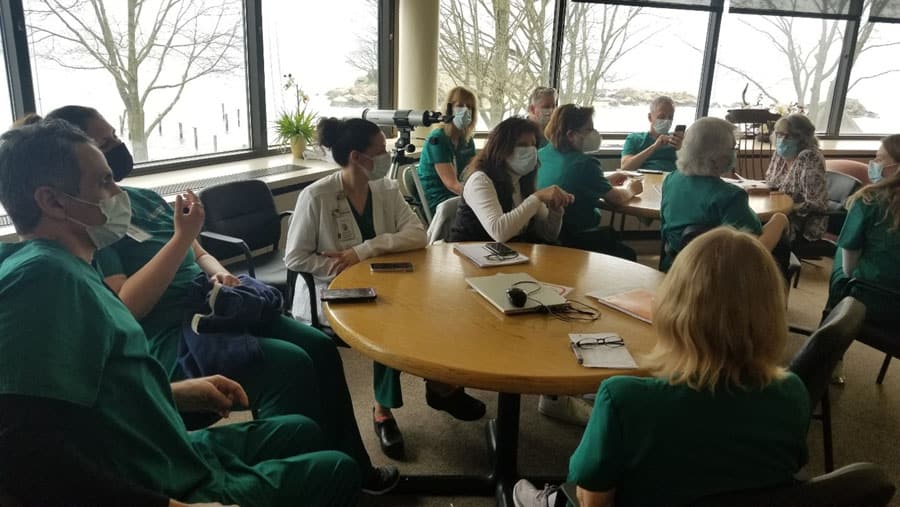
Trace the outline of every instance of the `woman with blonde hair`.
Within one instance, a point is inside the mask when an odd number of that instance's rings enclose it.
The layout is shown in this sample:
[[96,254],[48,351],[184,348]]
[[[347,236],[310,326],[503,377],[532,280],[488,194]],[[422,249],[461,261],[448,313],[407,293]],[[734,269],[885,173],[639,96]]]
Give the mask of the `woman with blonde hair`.
[[[778,365],[788,336],[781,274],[766,248],[754,236],[721,226],[696,238],[682,251],[658,289],[653,307],[653,324],[658,337],[655,349],[640,363],[651,377],[616,376],[605,381],[598,391],[593,412],[581,442],[570,460],[568,480],[576,484],[581,507],[610,507],[687,505],[703,497],[723,492],[766,487],[789,482],[807,460],[806,438],[811,412],[809,396],[801,380]],[[522,480],[515,488],[516,506],[534,506],[548,498],[550,490],[539,491]]]
[[831,308],[845,295],[853,295],[865,303],[867,308],[867,320],[879,322],[896,322],[900,320],[895,307],[890,301],[869,293],[847,294],[846,287],[850,277],[876,283],[880,286],[900,291],[900,215],[900,133],[883,138],[874,160],[869,163],[870,179],[875,183],[864,188],[849,200],[849,212],[838,240],[838,250],[835,256],[827,307]]
[[432,215],[440,203],[454,196],[462,194],[461,174],[476,154],[473,137],[477,115],[477,100],[473,92],[462,86],[458,86],[450,90],[446,102],[453,115],[452,121],[432,131],[423,146],[417,171]]
[[825,160],[815,133],[815,126],[805,115],[796,113],[778,120],[774,127],[774,140],[775,150],[766,173],[766,180],[770,188],[783,192],[793,198],[794,206],[791,215],[791,241],[815,241],[821,238],[827,228],[828,216],[810,214],[821,213],[827,211],[827,192],[825,178]]

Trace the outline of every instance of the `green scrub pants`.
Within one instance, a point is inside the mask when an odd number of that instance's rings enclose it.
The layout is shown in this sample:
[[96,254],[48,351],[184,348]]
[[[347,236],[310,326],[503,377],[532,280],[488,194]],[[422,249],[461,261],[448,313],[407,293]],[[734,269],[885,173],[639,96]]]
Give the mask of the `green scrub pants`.
[[399,371],[376,362],[373,365],[373,381],[375,398],[379,405],[386,408],[400,408],[403,404],[402,393],[400,381],[400,371]]
[[189,493],[182,499],[190,502],[218,502],[248,506],[294,507],[299,505],[320,506],[354,506],[358,504],[361,483],[359,469],[354,460],[341,452],[322,449],[325,436],[317,424],[309,418],[297,414],[201,430],[189,434],[194,446],[214,470],[214,480]]

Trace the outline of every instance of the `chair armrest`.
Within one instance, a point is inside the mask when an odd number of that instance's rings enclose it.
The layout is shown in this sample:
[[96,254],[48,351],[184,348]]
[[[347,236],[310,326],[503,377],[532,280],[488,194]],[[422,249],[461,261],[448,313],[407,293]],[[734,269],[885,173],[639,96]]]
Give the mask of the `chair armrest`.
[[846,293],[849,293],[853,289],[857,288],[866,291],[874,292],[887,297],[896,299],[900,299],[900,291],[885,287],[872,282],[855,278],[851,278],[847,283],[846,288]]
[[310,303],[310,322],[312,326],[317,329],[322,328],[318,318],[318,304],[314,278],[312,274],[308,272],[297,272],[304,280],[306,284]]
[[234,237],[209,231],[204,231],[199,234],[205,240],[221,243],[232,247],[236,247],[240,248],[247,262],[249,276],[255,277],[255,272],[252,254],[246,242],[239,238]]
[[280,220],[284,220],[282,219],[287,218],[292,217],[293,213],[293,211],[283,211],[278,214]]

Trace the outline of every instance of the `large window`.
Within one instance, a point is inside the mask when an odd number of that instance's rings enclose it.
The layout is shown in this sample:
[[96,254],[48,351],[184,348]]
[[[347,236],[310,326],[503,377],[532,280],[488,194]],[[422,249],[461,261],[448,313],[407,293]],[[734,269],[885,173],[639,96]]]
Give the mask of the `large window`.
[[37,112],[43,114],[65,104],[87,105],[99,110],[130,146],[137,162],[201,155],[248,148],[248,133],[244,38],[241,0],[183,0],[175,2],[164,0],[23,0],[28,29]]
[[695,117],[703,54],[709,14],[703,11],[682,10],[599,4],[569,3],[560,73],[560,102],[595,106],[595,128],[602,131],[631,132],[648,130],[649,103],[658,95],[670,95],[676,103],[675,123],[689,124]]
[[453,86],[464,85],[477,95],[479,115],[476,126],[478,130],[488,130],[508,116],[525,113],[532,90],[537,86],[548,84],[550,76],[554,0],[497,0],[490,2],[482,0],[440,0],[440,22],[438,80],[438,102],[443,100]]
[[859,30],[856,58],[852,69],[850,82],[841,125],[841,134],[888,134],[897,132],[900,128],[897,119],[900,115],[900,103],[896,98],[897,90],[900,90],[900,60],[900,25],[883,23],[867,23]]
[[323,117],[328,116],[341,117],[357,115],[365,108],[378,106],[378,6],[376,0],[331,0],[324,2],[285,0],[266,0],[263,4],[264,59],[266,70],[266,113],[269,125],[269,145],[277,144],[273,126],[274,120],[281,114],[295,109],[300,94],[300,108]]
[[[0,60],[0,80],[2,80],[2,84],[0,84],[0,91],[3,95],[0,98],[0,125],[4,126],[14,120],[12,112],[11,97],[6,66],[4,60]],[[5,57],[5,49],[0,55],[0,57]]]
[[778,108],[782,112],[790,110],[792,105],[802,107],[820,132],[826,130],[846,22],[837,20],[749,14],[726,14],[721,30],[714,83],[711,98],[710,115],[724,117],[728,109],[744,107]]

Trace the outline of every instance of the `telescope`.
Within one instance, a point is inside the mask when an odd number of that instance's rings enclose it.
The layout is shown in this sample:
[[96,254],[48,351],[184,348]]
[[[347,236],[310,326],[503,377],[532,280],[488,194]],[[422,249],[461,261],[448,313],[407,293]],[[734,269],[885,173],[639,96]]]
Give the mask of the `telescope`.
[[362,111],[361,118],[372,122],[379,126],[388,127],[395,127],[399,129],[408,129],[425,126],[426,127],[438,123],[446,123],[452,121],[452,115],[447,115],[441,112],[424,110],[383,110],[366,108]]

